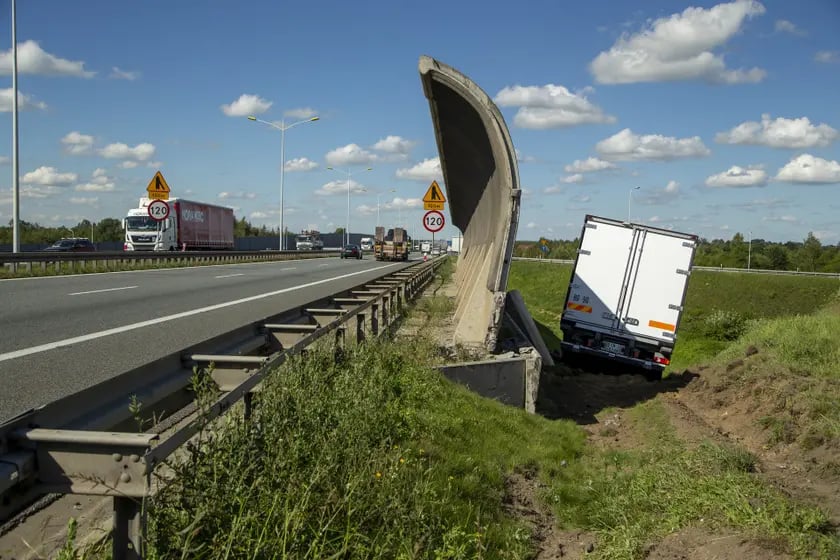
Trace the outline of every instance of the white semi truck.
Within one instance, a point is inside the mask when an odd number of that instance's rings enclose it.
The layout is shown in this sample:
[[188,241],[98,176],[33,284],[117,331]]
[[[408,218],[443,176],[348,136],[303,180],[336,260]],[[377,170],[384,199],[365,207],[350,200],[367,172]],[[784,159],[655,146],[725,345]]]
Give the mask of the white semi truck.
[[165,219],[156,222],[149,214],[149,205],[153,200],[144,197],[139,199],[138,208],[129,209],[123,221],[125,251],[223,250],[234,250],[234,214],[232,208],[206,203],[176,198],[166,201],[170,212]]
[[585,221],[560,323],[563,334],[562,348],[565,352],[586,353],[639,366],[660,375],[670,361],[674,348],[698,238],[694,235],[588,215]]

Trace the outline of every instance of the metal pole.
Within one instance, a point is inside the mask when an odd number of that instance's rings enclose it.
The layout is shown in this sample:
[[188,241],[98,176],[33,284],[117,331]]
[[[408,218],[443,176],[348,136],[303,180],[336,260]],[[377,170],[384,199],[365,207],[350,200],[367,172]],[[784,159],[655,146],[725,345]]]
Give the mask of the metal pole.
[[12,157],[13,189],[13,223],[12,227],[13,233],[13,252],[16,253],[20,252],[20,208],[19,185],[19,148],[18,105],[18,85],[17,81],[18,69],[16,27],[16,0],[12,0],[11,7],[12,33],[12,79],[13,109],[12,113],[13,129],[13,153]]
[[285,157],[285,121],[281,119],[281,167],[280,190],[280,251],[285,250],[285,240],[284,217],[284,179]]
[[751,266],[751,232],[748,232],[749,236],[748,251],[748,270],[750,270]]
[[345,239],[346,237],[345,245],[349,244],[350,210],[350,181],[351,173],[352,172],[348,171],[347,188],[347,207],[346,224]]
[[381,222],[380,221],[380,205],[381,193],[380,193],[378,194],[377,195],[377,224],[375,225],[379,226]]

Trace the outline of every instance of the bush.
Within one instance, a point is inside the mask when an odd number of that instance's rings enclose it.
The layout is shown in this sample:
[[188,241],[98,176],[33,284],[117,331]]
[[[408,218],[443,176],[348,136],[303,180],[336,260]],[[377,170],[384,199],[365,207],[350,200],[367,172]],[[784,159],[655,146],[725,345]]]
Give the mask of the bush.
[[703,331],[705,336],[714,340],[723,341],[729,341],[736,340],[742,336],[746,331],[748,326],[748,321],[744,316],[734,311],[716,309],[704,318],[703,325]]

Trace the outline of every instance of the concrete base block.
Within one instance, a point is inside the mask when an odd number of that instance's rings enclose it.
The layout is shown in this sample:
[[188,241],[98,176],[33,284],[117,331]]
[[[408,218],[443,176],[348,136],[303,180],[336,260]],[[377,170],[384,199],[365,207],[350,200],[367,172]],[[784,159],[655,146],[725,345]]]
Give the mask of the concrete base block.
[[[532,413],[536,394],[532,387],[533,383],[528,381],[528,374],[529,366],[527,357],[515,357],[454,364],[437,367],[450,380],[464,385],[474,392],[484,397],[496,399],[505,404],[527,409],[530,400],[530,408]],[[536,375],[539,379],[539,365]],[[533,391],[533,398],[529,395]]]

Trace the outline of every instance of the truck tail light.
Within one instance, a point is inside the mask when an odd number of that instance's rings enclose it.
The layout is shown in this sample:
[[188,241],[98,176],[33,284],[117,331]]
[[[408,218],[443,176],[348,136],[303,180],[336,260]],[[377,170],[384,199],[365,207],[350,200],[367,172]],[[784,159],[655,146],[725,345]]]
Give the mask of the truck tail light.
[[665,365],[669,365],[670,363],[670,359],[666,357],[659,355],[655,355],[653,361],[658,364]]

